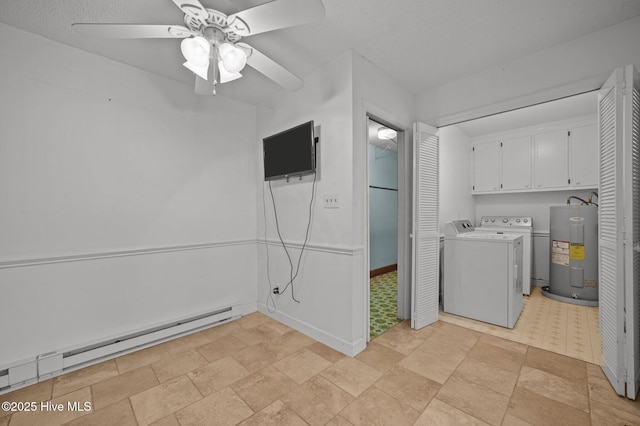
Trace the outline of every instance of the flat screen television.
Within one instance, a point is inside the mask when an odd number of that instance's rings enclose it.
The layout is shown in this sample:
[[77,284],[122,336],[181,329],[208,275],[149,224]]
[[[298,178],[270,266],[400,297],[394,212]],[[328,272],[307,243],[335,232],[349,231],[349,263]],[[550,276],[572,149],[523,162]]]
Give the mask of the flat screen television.
[[263,140],[263,150],[265,181],[304,175],[314,173],[315,167],[314,121],[310,121],[305,123],[265,138]]

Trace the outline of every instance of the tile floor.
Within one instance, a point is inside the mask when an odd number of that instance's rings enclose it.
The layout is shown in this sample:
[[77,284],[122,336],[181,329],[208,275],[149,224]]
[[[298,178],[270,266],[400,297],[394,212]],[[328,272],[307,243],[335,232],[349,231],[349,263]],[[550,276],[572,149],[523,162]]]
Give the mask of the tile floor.
[[601,361],[601,338],[599,328],[599,314],[598,307],[581,306],[553,300],[542,295],[540,287],[532,287],[531,296],[524,296],[524,308],[513,330],[441,312],[439,316],[440,320],[478,331],[554,352],[600,365]]
[[254,313],[235,321],[114,359],[0,396],[0,401],[50,401],[65,404],[69,401],[91,402],[93,410],[89,412],[36,412],[11,414],[0,411],[0,426],[35,425],[322,425],[462,425],[640,425],[640,403],[616,396],[597,365],[441,321],[418,331],[411,330],[405,320],[371,342],[364,351],[354,358],[345,356],[259,313]]

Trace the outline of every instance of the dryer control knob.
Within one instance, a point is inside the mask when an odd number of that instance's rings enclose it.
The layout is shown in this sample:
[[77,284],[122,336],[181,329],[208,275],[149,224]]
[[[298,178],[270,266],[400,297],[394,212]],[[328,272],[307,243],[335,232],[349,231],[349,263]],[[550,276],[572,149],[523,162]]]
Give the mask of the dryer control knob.
[[507,217],[506,219],[505,217],[502,222],[505,223],[509,222],[508,221]]

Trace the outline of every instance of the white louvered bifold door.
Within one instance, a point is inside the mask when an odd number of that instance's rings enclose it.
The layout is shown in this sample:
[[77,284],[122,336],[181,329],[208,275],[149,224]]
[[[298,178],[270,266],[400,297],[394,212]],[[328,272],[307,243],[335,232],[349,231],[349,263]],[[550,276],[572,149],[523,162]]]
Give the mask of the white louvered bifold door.
[[411,320],[412,328],[419,329],[438,320],[439,266],[438,174],[438,138],[435,134],[437,129],[422,123],[415,123],[413,127],[413,198],[412,257],[412,309]]
[[599,287],[600,325],[602,341],[603,361],[602,368],[618,395],[624,395],[624,353],[622,345],[624,338],[624,311],[620,308],[624,305],[623,290],[624,271],[623,255],[623,213],[622,209],[623,195],[622,181],[623,175],[622,146],[622,107],[624,75],[623,69],[617,69],[598,92],[598,119],[600,160],[599,197]]
[[625,350],[626,388],[627,398],[636,399],[640,382],[640,83],[640,76],[633,66],[626,66],[625,71],[624,105],[623,120],[623,131],[625,166],[624,181],[625,191],[625,280],[625,323],[626,329]]

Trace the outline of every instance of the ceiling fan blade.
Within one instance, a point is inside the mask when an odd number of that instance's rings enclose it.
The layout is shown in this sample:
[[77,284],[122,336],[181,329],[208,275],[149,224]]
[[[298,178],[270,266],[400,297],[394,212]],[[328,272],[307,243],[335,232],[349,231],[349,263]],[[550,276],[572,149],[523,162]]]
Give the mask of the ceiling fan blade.
[[177,25],[150,25],[128,24],[112,24],[90,23],[76,23],[71,26],[81,34],[92,37],[110,39],[147,38],[185,38],[191,36],[191,30],[186,27]]
[[197,20],[202,23],[204,23],[208,17],[208,13],[206,9],[198,0],[172,0],[181,10],[185,14]]
[[288,27],[309,23],[323,18],[325,13],[324,5],[321,0],[275,0],[228,16],[229,29],[244,37],[278,29]]
[[303,81],[292,73],[271,59],[254,48],[244,43],[236,43],[237,46],[245,50],[247,54],[247,64],[253,68],[278,84],[291,91],[297,90],[303,86]]

